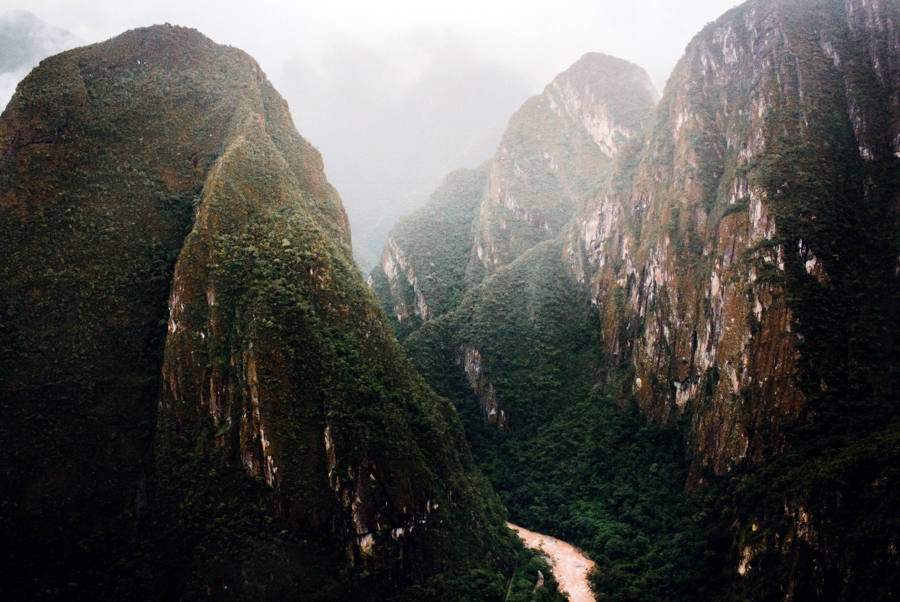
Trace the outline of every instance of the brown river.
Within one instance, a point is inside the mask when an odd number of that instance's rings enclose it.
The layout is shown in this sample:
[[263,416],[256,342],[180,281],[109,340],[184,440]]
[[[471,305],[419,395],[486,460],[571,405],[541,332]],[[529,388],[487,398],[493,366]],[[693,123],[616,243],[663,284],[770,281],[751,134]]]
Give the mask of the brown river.
[[553,573],[560,585],[560,589],[569,596],[570,602],[595,602],[587,577],[589,570],[594,566],[594,562],[589,559],[570,544],[549,536],[529,531],[521,527],[508,523],[509,528],[517,532],[527,547],[543,552],[547,557],[553,569]]

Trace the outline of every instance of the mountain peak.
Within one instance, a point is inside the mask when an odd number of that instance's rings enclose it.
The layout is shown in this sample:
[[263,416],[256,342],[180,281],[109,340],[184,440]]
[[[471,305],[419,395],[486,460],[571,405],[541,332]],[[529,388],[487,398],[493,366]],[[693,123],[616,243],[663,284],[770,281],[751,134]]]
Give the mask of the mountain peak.
[[552,110],[560,116],[564,112],[577,123],[582,125],[604,154],[611,158],[617,151],[621,138],[632,138],[642,130],[642,125],[652,111],[657,94],[646,71],[630,62],[600,53],[587,53],[545,87],[544,94]]
[[[22,589],[30,597],[77,582],[84,598],[132,598],[136,590],[169,600],[228,590],[252,599],[324,596],[329,599],[373,599],[440,573],[488,570],[500,581],[515,559],[498,500],[475,470],[452,407],[428,388],[411,368],[352,259],[349,228],[340,198],[325,178],[321,156],[296,130],[285,102],[249,54],[215,43],[195,29],[160,24],[47,58],[24,79],[0,120],[0,246],[6,259],[0,284],[0,409],[8,415],[0,431],[0,502],[2,531],[16,544],[3,551],[4,591]],[[134,580],[116,581],[119,568]]]

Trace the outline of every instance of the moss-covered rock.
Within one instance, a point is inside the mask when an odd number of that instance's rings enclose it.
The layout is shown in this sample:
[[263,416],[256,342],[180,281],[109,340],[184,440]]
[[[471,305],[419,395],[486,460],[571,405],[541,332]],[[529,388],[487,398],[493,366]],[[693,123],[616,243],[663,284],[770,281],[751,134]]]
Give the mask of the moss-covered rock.
[[380,599],[427,579],[460,580],[474,570],[505,583],[518,553],[496,498],[474,466],[452,405],[435,395],[407,362],[378,304],[352,260],[349,229],[339,196],[325,179],[320,154],[294,130],[287,106],[254,61],[242,51],[214,44],[196,31],[166,25],[128,32],[107,42],[48,58],[21,83],[0,121],[0,252],[5,258],[0,286],[0,522],[4,540],[0,589],[6,598],[81,597]]

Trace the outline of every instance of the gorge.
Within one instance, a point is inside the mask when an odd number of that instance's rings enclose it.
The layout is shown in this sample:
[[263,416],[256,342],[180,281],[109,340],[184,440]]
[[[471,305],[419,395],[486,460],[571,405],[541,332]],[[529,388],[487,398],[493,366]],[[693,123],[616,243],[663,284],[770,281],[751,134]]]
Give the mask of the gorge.
[[596,600],[888,600],[900,589],[900,386],[900,5],[890,0],[748,0],[697,33],[659,96],[643,68],[606,54],[587,53],[513,114],[492,158],[449,175],[425,206],[397,222],[377,267],[365,278],[355,263],[346,212],[316,149],[298,133],[286,104],[254,58],[190,29],[168,25],[143,28],[46,59],[22,81],[0,119],[0,452],[0,597],[13,600],[218,599],[560,601],[565,592],[546,559],[523,545],[506,521],[578,547]]
[[603,55],[586,55],[513,116],[495,156],[481,168],[451,175],[425,208],[399,222],[370,281],[417,368],[437,392],[455,401],[476,459],[509,509],[511,521],[575,543],[597,561],[594,590],[612,599],[888,599],[897,591],[896,465],[898,242],[897,139],[900,91],[898,8],[893,2],[748,1],[709,25],[691,42],[655,107],[641,69]]

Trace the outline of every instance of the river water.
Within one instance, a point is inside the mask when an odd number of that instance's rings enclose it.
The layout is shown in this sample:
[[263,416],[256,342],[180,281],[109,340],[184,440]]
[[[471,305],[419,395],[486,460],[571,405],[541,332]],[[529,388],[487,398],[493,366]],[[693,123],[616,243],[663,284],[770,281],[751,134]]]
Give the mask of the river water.
[[560,589],[568,595],[571,602],[595,602],[587,577],[588,571],[594,566],[594,562],[589,559],[570,544],[549,536],[529,531],[512,523],[508,523],[509,528],[516,531],[527,547],[543,552],[547,557],[553,569],[553,573],[560,585]]

